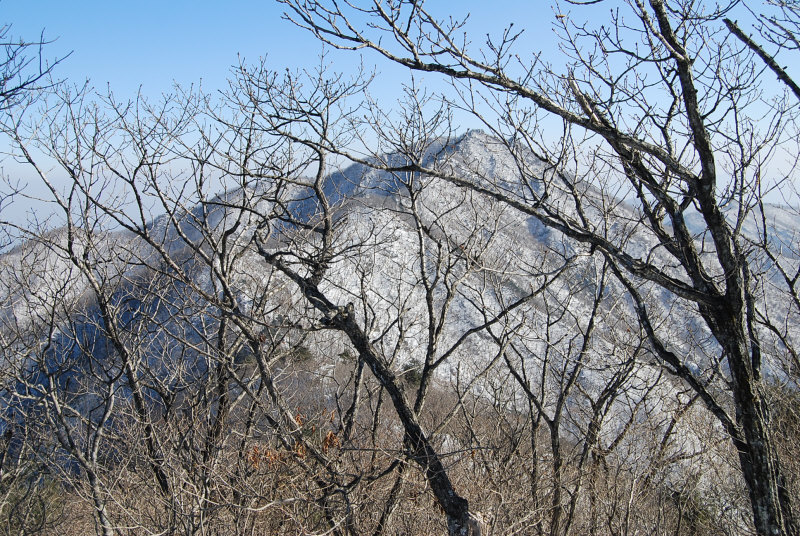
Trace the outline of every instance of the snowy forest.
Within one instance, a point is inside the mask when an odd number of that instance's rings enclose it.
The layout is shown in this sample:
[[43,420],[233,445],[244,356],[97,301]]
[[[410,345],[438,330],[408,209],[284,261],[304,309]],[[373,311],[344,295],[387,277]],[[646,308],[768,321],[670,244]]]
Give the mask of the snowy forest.
[[[549,12],[560,47],[557,62],[522,47],[516,25],[497,35],[466,35],[463,14],[439,18],[420,0],[280,0],[287,20],[327,47],[405,69],[404,98],[400,103],[367,99],[374,76],[368,67],[346,73],[327,63],[275,73],[264,63],[241,63],[231,74],[227,91],[212,96],[192,87],[162,97],[125,100],[59,79],[59,62],[39,61],[47,46],[0,30],[0,129],[6,158],[23,167],[43,194],[31,194],[23,180],[3,168],[0,191],[0,534],[127,535],[676,535],[800,535],[800,91],[800,1],[566,0]],[[35,197],[52,212],[22,219],[11,213]],[[606,19],[581,18],[596,3],[608,6]],[[414,73],[440,81],[428,88]],[[481,128],[462,128],[465,114]]]

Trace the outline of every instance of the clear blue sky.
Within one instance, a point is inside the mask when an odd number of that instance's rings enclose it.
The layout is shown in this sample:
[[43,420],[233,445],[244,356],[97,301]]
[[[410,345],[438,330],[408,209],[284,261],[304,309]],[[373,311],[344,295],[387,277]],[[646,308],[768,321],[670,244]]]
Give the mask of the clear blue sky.
[[[57,69],[58,76],[79,83],[88,78],[97,89],[103,90],[108,82],[117,97],[132,97],[140,86],[146,95],[156,95],[171,90],[173,81],[186,85],[202,81],[207,91],[223,88],[231,66],[238,63],[237,54],[252,63],[265,56],[270,67],[279,70],[313,65],[323,47],[312,36],[282,19],[283,6],[272,0],[187,1],[143,0],[135,2],[108,1],[0,0],[0,23],[12,24],[12,35],[31,40],[37,38],[42,31],[47,39],[57,39],[47,48],[46,55],[52,58],[72,53]],[[426,5],[438,13],[460,15],[471,12],[470,27],[479,41],[487,31],[497,33],[510,22],[518,21],[528,28],[528,35],[542,46],[548,46],[550,39],[549,25],[552,20],[551,3],[528,0],[472,0],[460,2],[433,0]],[[337,69],[347,70],[357,63],[357,56],[352,54],[331,55]]]
[[299,65],[318,54],[320,47],[309,36],[281,19],[281,8],[272,1],[161,1],[145,0],[134,2],[106,1],[2,0],[0,4],[0,20],[12,24],[12,34],[29,39],[35,38],[43,30],[46,38],[57,40],[46,49],[49,57],[73,53],[57,70],[58,76],[77,82],[89,78],[98,90],[109,83],[116,94],[133,94],[140,85],[146,94],[169,91],[173,81],[186,85],[201,81],[211,89],[222,87],[232,65],[238,63],[237,54],[241,54],[252,62],[265,55],[279,67]]

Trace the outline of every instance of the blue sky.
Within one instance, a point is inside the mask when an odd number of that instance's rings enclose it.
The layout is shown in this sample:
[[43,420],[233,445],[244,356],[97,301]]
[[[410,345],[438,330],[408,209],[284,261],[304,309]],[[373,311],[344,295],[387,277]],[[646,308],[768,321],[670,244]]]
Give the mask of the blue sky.
[[[146,95],[155,95],[170,91],[173,81],[184,85],[195,84],[202,80],[203,87],[211,91],[223,88],[232,65],[237,64],[239,54],[250,64],[265,56],[270,67],[279,70],[313,65],[323,47],[309,34],[281,18],[284,7],[271,0],[185,1],[164,1],[144,0],[136,2],[104,1],[0,0],[0,23],[12,24],[11,34],[31,40],[37,38],[42,31],[47,39],[57,40],[47,48],[46,56],[53,58],[72,53],[58,68],[57,75],[79,84],[88,78],[97,89],[103,90],[107,83],[118,97],[132,97],[140,86]],[[548,46],[552,9],[549,2],[510,0],[448,2],[438,0],[427,3],[428,8],[444,14],[462,15],[471,11],[470,27],[480,38],[488,32],[496,33],[509,23],[523,19],[529,36],[541,45]],[[336,69],[348,70],[358,63],[354,54],[331,54]],[[400,83],[403,73],[392,73]]]
[[271,1],[193,2],[183,1],[170,2],[145,0],[137,2],[99,1],[3,0],[0,4],[2,20],[12,24],[12,33],[30,40],[44,30],[46,39],[57,39],[47,50],[50,57],[72,53],[58,68],[58,74],[77,83],[88,77],[99,90],[108,83],[117,94],[134,94],[140,86],[146,94],[155,94],[170,90],[173,81],[186,85],[203,80],[203,85],[215,90],[223,86],[232,65],[238,63],[237,53],[253,61],[265,55],[278,66],[298,65],[319,52],[320,46],[301,31],[281,19],[281,9]]

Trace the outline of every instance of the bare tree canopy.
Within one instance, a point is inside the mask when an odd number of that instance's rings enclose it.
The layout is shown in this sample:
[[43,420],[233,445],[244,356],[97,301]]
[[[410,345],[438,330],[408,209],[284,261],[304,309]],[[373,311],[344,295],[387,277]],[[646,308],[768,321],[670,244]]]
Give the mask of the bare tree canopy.
[[[782,134],[785,129],[795,131],[798,100],[780,96],[762,98],[763,61],[798,98],[800,94],[789,72],[779,67],[767,52],[726,17],[740,4],[711,5],[694,2],[631,2],[623,9],[611,9],[611,18],[596,25],[573,22],[572,16],[557,16],[561,47],[569,63],[561,72],[535,60],[528,62],[513,47],[519,35],[509,31],[475,51],[458,34],[460,22],[436,20],[420,2],[329,3],[288,1],[290,19],[333,47],[373,50],[388,60],[421,71],[439,73],[453,80],[454,105],[469,109],[517,155],[522,145],[550,165],[549,174],[525,173],[523,190],[510,191],[487,176],[475,182],[442,166],[430,168],[418,161],[405,168],[441,177],[457,185],[488,195],[587,245],[604,256],[618,280],[627,288],[641,325],[659,359],[671,372],[689,384],[722,424],[739,452],[741,469],[750,491],[755,527],[760,534],[798,534],[798,527],[771,434],[768,402],[761,382],[763,364],[759,302],[758,254],[741,230],[749,218],[763,219],[762,199],[767,190],[760,178],[788,141]],[[719,358],[730,375],[729,389],[735,416],[726,411],[726,405],[688,365],[685,353],[674,346],[656,322],[638,286],[643,279],[688,302],[719,345]],[[778,15],[755,15],[763,34],[783,53],[796,52],[797,4],[777,1]],[[647,256],[631,251],[610,224],[620,216],[610,195],[636,198],[634,219],[655,241]],[[536,138],[541,113],[555,115],[565,123],[561,143],[552,144],[553,134]],[[686,220],[695,213],[701,225],[692,229]],[[588,194],[591,186],[600,189],[601,203]],[[652,254],[661,250],[672,260],[667,264]],[[762,246],[769,246],[766,225]]]
[[[373,74],[332,72],[323,57],[316,68],[275,73],[263,62],[235,67],[227,90],[218,96],[181,88],[159,99],[124,99],[48,81],[50,67],[37,67],[32,45],[7,43],[0,122],[12,154],[40,182],[55,213],[32,223],[1,217],[8,245],[0,260],[0,534],[102,534],[551,534],[799,534],[795,497],[800,493],[799,353],[800,210],[796,207],[800,100],[794,76],[800,10],[795,2],[713,4],[679,0],[564,2],[551,13],[561,49],[552,64],[541,51],[521,51],[522,33],[513,26],[480,46],[458,17],[438,18],[419,1],[282,0],[288,19],[328,44],[446,81],[442,93],[411,75],[400,103],[384,103],[370,95]],[[464,132],[456,122],[466,114],[483,129]],[[6,185],[2,199],[16,202],[18,190]]]

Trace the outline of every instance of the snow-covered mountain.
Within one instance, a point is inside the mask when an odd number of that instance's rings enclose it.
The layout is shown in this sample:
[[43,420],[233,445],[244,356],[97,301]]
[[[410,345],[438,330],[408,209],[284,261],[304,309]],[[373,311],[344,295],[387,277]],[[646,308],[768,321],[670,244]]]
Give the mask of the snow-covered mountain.
[[[378,333],[402,302],[404,315],[422,306],[423,279],[449,263],[447,275],[466,287],[474,287],[474,295],[451,297],[453,333],[461,333],[475,326],[486,312],[517,300],[546,281],[549,273],[568,262],[567,277],[562,277],[549,289],[560,303],[566,303],[577,320],[589,313],[597,280],[598,261],[587,256],[588,250],[529,216],[441,180],[408,172],[388,172],[356,163],[329,176],[323,188],[337,224],[330,269],[322,285],[337,301],[361,303]],[[218,294],[215,281],[221,236],[227,233],[226,254],[240,256],[224,269],[241,293],[242,304],[252,304],[271,268],[256,254],[253,242],[256,229],[276,214],[268,187],[255,186],[251,191],[239,190],[223,193],[172,217],[162,216],[148,224],[148,242],[125,232],[111,231],[84,237],[101,281],[124,287],[167,257],[183,268],[191,257],[196,289]],[[22,323],[52,302],[91,293],[85,275],[69,260],[63,233],[57,230],[41,240],[28,242],[3,256],[0,277],[5,322]],[[512,157],[513,145],[473,130],[454,140],[433,142],[419,159],[421,165],[490,185],[522,200],[544,193],[540,178],[548,176],[545,164],[531,155]],[[635,207],[617,199],[612,215],[600,214],[591,197],[604,194],[586,185],[586,208],[610,237],[618,239],[632,256],[653,261],[682,276],[648,230],[634,225],[639,219]],[[800,219],[794,210],[765,204],[763,217],[754,213],[743,221],[743,234],[758,243],[766,225],[771,244],[796,245]],[[275,235],[292,232],[292,226],[276,225],[270,240],[276,248],[291,246],[300,257],[314,255],[315,238],[298,230],[295,237]],[[292,216],[313,223],[319,212],[318,199],[293,193],[299,201],[286,202]],[[655,287],[648,290],[665,314],[676,307],[692,309]],[[550,187],[548,200],[573,218],[566,193]],[[686,218],[699,243],[705,241],[703,223],[698,214],[690,209]],[[796,249],[782,247],[779,253],[789,272],[796,270]],[[394,154],[375,159],[382,166],[403,166],[410,157]],[[697,338],[703,329],[691,320],[693,313],[686,309],[688,330]],[[606,283],[618,297],[625,294],[611,278]],[[411,346],[423,338],[421,332],[405,336]],[[764,301],[780,304],[780,296],[766,292]],[[76,250],[80,254],[84,239],[78,236]],[[766,267],[772,278],[780,277],[773,268]],[[727,207],[733,218],[737,214],[733,205]],[[520,171],[535,179],[527,182]],[[447,289],[434,289],[446,295]]]
[[[576,381],[587,398],[598,397],[630,359],[638,363],[628,379],[644,392],[662,373],[643,345],[630,302],[621,284],[603,270],[601,259],[531,216],[438,178],[409,172],[389,172],[356,163],[329,176],[323,188],[335,222],[320,289],[334,304],[349,304],[389,363],[399,371],[411,363],[437,363],[437,376],[446,383],[457,377],[483,390],[477,378],[504,353],[544,379],[544,390],[558,393],[568,380],[571,362],[582,359]],[[23,361],[32,359],[31,338],[76,337],[75,318],[103,326],[90,276],[119,315],[120,328],[140,331],[122,336],[159,375],[177,374],[180,359],[193,360],[192,371],[206,370],[205,359],[215,359],[208,338],[218,328],[223,308],[263,327],[280,324],[311,330],[303,336],[314,340],[321,317],[304,299],[298,289],[256,252],[255,236],[270,229],[268,245],[301,275],[308,273],[305,263],[319,255],[319,199],[291,192],[284,211],[278,213],[270,184],[222,193],[189,209],[149,221],[145,238],[119,231],[75,235],[73,252],[87,263],[82,268],[71,260],[64,231],[56,231],[5,254],[0,261],[3,324],[10,349],[17,347]],[[420,165],[487,185],[523,200],[542,195],[549,170],[533,155],[513,156],[514,146],[475,130],[453,141],[432,143],[419,160]],[[693,306],[652,285],[641,283],[660,334],[700,377],[712,376],[719,363],[715,344]],[[639,227],[636,207],[616,199],[612,213],[601,214],[603,192],[586,184],[584,209],[630,254],[683,276],[649,231]],[[766,222],[770,243],[796,245],[800,218],[787,208],[765,204],[763,218],[752,215],[743,221],[743,235],[759,243]],[[790,316],[778,286],[780,275],[773,266],[763,265],[762,301],[774,315]],[[549,202],[574,218],[567,191],[549,188]],[[778,256],[789,274],[797,270],[797,249],[782,249]],[[699,243],[706,243],[701,217],[689,210],[686,217]],[[409,157],[396,154],[375,159],[379,165],[398,167],[409,163]],[[596,324],[587,353],[576,353],[594,314]],[[779,376],[779,367],[767,357],[767,370]]]

